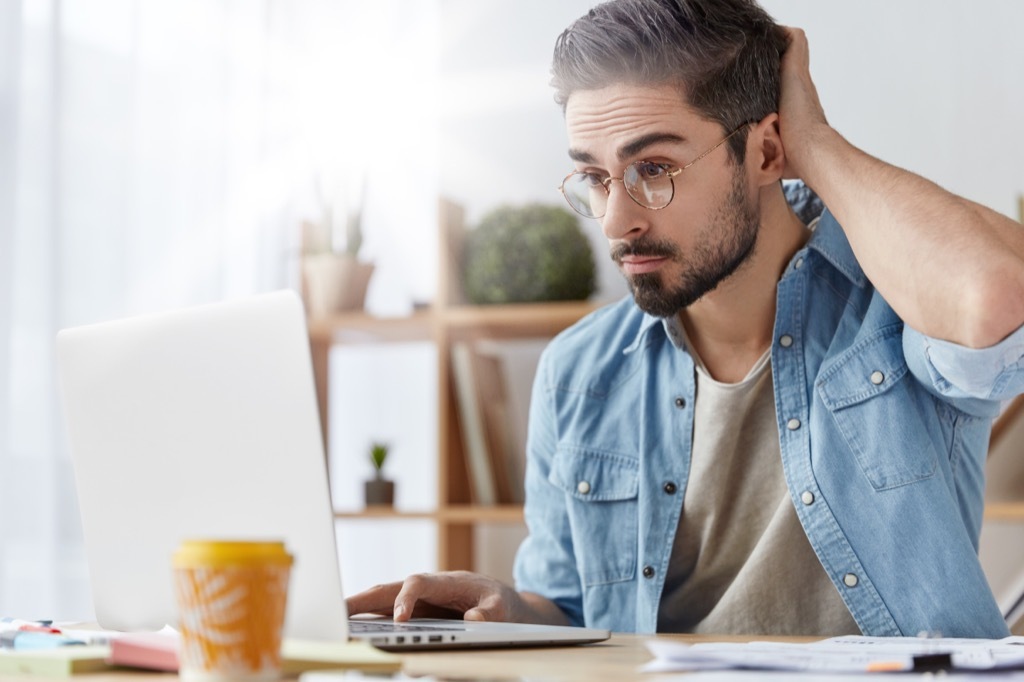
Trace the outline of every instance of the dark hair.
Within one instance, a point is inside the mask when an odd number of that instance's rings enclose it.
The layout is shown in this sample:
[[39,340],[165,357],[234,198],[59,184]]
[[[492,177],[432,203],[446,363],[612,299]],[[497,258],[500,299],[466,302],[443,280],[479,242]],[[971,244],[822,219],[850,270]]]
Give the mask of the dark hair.
[[[784,30],[753,0],[611,0],[597,6],[566,29],[556,41],[552,69],[556,101],[564,108],[572,92],[583,89],[595,89],[616,83],[678,86],[684,100],[704,116],[721,124],[726,133],[746,123],[755,122],[778,110],[780,58],[788,43]],[[728,142],[735,160],[743,161],[747,132],[743,129]]]

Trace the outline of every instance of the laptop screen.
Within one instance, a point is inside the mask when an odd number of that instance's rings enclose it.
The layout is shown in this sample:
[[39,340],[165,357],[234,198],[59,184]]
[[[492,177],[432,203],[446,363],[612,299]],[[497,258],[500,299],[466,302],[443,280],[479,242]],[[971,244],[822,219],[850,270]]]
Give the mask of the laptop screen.
[[177,622],[172,590],[171,555],[183,539],[248,539],[283,540],[295,559],[290,583],[285,636],[338,640],[347,637],[346,616],[340,581],[332,511],[303,308],[296,293],[285,291],[235,301],[64,330],[57,336],[58,374],[70,444],[97,620],[105,629],[154,630]]

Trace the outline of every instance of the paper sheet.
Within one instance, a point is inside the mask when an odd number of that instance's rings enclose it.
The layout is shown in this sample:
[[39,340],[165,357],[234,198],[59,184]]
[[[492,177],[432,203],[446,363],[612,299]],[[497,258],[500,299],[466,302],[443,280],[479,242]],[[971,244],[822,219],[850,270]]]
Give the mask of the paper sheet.
[[806,643],[755,642],[743,643],[704,643],[690,644],[667,640],[651,640],[646,644],[656,659],[642,668],[646,672],[696,671],[705,670],[751,670],[829,673],[867,673],[933,670],[980,671],[1024,669],[1024,637],[1010,637],[999,640],[944,638],[878,637],[846,636]]

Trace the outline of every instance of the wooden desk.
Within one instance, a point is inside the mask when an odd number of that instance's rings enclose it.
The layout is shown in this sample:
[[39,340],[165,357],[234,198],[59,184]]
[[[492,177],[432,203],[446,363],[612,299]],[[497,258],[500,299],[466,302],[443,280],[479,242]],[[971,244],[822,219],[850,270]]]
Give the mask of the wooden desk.
[[[409,676],[430,675],[440,678],[507,680],[526,679],[556,682],[623,682],[629,680],[644,682],[657,682],[671,679],[677,681],[680,673],[662,674],[639,673],[638,669],[653,658],[644,644],[652,635],[613,634],[612,638],[599,644],[568,647],[419,653],[403,655],[404,663],[403,672]],[[752,637],[742,636],[658,635],[659,638],[669,638],[693,643],[700,642],[751,641]],[[757,637],[777,641],[805,642],[820,639],[811,637]]]
[[[678,678],[678,674],[640,674],[637,669],[652,658],[644,645],[648,635],[614,634],[609,641],[592,645],[542,648],[501,649],[424,652],[403,654],[403,672],[409,676],[428,676],[466,680],[508,680],[529,679],[556,682],[621,682],[628,680],[655,682]],[[177,679],[170,674],[119,672],[83,675],[62,680],[79,679],[83,682],[138,682]],[[689,642],[708,641],[749,641],[751,637],[660,635]],[[773,638],[778,641],[810,641],[815,638]],[[37,681],[41,678],[21,677],[16,679]]]
[[547,648],[477,650],[458,652],[426,652],[405,654],[403,670],[409,676],[430,675],[442,678],[475,679],[515,679],[519,678],[571,682],[620,682],[641,677],[637,669],[652,658],[643,643],[648,637],[616,633],[609,641],[591,645]]

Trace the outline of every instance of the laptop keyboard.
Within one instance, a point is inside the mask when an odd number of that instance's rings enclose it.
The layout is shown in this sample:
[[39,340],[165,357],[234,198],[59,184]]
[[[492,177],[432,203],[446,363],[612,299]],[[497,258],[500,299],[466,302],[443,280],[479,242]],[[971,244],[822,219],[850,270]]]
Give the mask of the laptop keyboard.
[[431,626],[410,625],[388,621],[384,622],[360,620],[349,620],[349,632],[356,633],[402,632],[413,632],[436,631],[440,629],[449,630],[460,630],[464,629],[457,626],[446,626],[442,628]]

